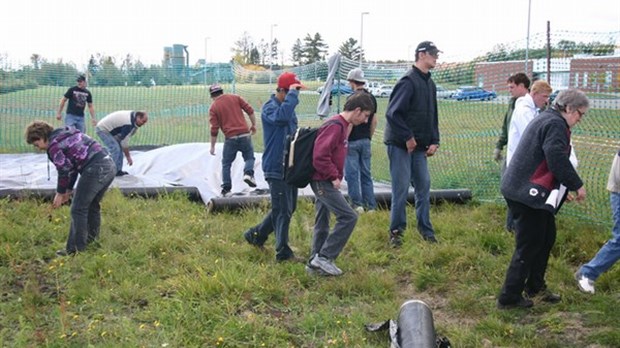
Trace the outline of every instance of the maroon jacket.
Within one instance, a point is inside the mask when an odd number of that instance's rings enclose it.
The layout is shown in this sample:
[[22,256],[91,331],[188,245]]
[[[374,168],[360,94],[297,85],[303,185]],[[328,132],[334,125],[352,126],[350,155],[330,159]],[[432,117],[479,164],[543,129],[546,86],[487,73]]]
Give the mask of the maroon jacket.
[[349,123],[340,115],[335,115],[325,121],[318,131],[313,150],[313,164],[315,171],[312,177],[312,181],[332,181],[336,179],[342,180],[345,160],[347,153],[349,129]]

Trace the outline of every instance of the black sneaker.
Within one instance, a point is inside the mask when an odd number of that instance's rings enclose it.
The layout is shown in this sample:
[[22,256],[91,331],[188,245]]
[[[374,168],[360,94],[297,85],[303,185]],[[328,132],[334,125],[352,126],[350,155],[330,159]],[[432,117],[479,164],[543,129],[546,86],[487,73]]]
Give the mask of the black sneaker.
[[518,301],[510,303],[504,304],[499,301],[497,301],[497,308],[500,309],[505,309],[526,308],[531,308],[533,305],[533,301],[530,300],[523,297],[521,297]]
[[434,235],[430,235],[426,236],[423,236],[423,239],[428,242],[431,243],[438,243],[438,241]]
[[394,248],[398,248],[402,246],[402,231],[396,229],[391,231],[390,232],[390,245]]
[[119,170],[118,172],[117,170],[116,176],[124,176],[129,174],[129,173],[125,171]]
[[257,185],[255,180],[253,176],[249,174],[245,174],[243,177],[243,181],[249,186],[253,188],[255,188]]
[[256,242],[256,232],[252,229],[250,229],[243,234],[246,241],[251,245],[261,249],[264,247],[263,245]]
[[229,189],[222,189],[221,192],[221,196],[224,197],[229,197],[231,194],[231,190]]
[[55,254],[58,257],[62,257],[71,256],[75,255],[75,252],[69,252],[65,249],[60,249],[56,251]]
[[561,302],[561,295],[552,292],[547,289],[534,293],[528,293],[528,298],[533,299],[537,298],[541,301],[549,303],[554,304]]

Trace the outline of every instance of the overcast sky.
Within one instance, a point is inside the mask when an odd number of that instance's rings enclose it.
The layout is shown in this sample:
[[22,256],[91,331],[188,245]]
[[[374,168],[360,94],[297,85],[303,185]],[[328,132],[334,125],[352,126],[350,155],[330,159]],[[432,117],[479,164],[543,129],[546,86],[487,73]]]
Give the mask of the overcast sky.
[[[432,40],[444,52],[443,59],[454,57],[470,57],[487,52],[497,44],[524,41],[527,35],[529,0],[429,0],[425,1],[337,0],[321,0],[288,2],[256,0],[173,0],[147,0],[65,1],[53,0],[4,0],[0,6],[0,55],[13,62],[29,64],[29,57],[35,52],[50,61],[73,61],[80,69],[91,54],[101,53],[119,58],[129,53],[147,64],[160,64],[163,54],[163,47],[178,44],[188,45],[191,65],[206,55],[209,62],[225,62],[230,60],[234,44],[246,30],[257,44],[262,39],[268,42],[272,33],[280,42],[279,50],[285,50],[285,61],[290,58],[290,49],[298,37],[301,41],[308,34],[320,33],[329,47],[329,54],[336,52],[341,44],[350,37],[360,41],[362,12],[368,12],[363,18],[363,47],[369,60],[395,60],[412,58],[415,46],[422,40]],[[546,32],[547,21],[551,21],[552,31],[609,32],[620,31],[620,6],[616,0],[531,0],[530,35]]]

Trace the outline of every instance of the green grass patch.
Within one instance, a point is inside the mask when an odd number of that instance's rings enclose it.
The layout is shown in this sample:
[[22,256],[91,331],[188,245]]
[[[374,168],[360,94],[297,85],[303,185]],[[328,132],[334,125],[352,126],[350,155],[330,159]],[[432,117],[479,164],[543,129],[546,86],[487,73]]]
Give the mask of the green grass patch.
[[[465,205],[444,204],[432,207],[431,214],[441,244],[426,244],[412,227],[406,231],[403,249],[395,250],[388,246],[389,211],[384,210],[361,215],[353,235],[336,263],[346,272],[341,278],[325,278],[306,275],[303,264],[276,263],[271,237],[264,251],[246,244],[241,232],[261,220],[269,206],[208,215],[203,205],[189,202],[181,193],[153,199],[127,198],[114,189],[103,199],[103,225],[99,246],[71,258],[53,258],[54,251],[64,245],[69,224],[69,207],[51,211],[48,203],[35,200],[0,200],[0,312],[0,346],[176,347],[180,346],[233,347],[381,347],[387,345],[387,335],[365,332],[364,324],[397,317],[400,304],[409,299],[422,299],[432,308],[436,329],[457,347],[553,347],[617,347],[620,317],[617,310],[620,268],[614,267],[597,281],[597,293],[590,297],[579,292],[572,277],[575,269],[595,253],[610,233],[607,229],[564,214],[558,216],[558,241],[554,247],[547,277],[550,287],[564,296],[558,305],[537,304],[532,310],[497,311],[495,303],[514,245],[513,236],[503,230],[504,205],[470,203]],[[301,200],[291,226],[290,241],[298,256],[309,257],[314,211],[312,203]],[[407,208],[410,227],[416,225],[412,207]]]

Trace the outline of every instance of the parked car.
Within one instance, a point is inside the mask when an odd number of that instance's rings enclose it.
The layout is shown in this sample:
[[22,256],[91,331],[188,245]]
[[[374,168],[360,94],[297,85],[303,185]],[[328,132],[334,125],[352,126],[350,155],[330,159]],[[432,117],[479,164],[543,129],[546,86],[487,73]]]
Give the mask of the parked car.
[[439,85],[437,85],[436,88],[436,97],[439,99],[448,99],[452,97],[452,95],[457,91],[453,90],[448,90],[443,87]]
[[485,90],[479,87],[471,86],[460,86],[457,90],[452,96],[452,98],[458,100],[458,101],[463,100],[488,100],[495,99],[497,96],[495,92]]
[[389,97],[391,94],[393,90],[393,86],[391,85],[383,85],[379,87],[372,92],[371,93],[376,97]]
[[[353,91],[348,82],[344,81],[335,82],[337,81],[335,81],[332,86],[331,93],[332,95],[337,94],[345,95],[347,94],[351,94],[354,92]],[[324,86],[322,86],[317,89],[317,93],[321,94],[324,88]]]
[[549,99],[548,105],[553,105],[553,103],[555,99],[562,90],[555,90],[550,94]]

